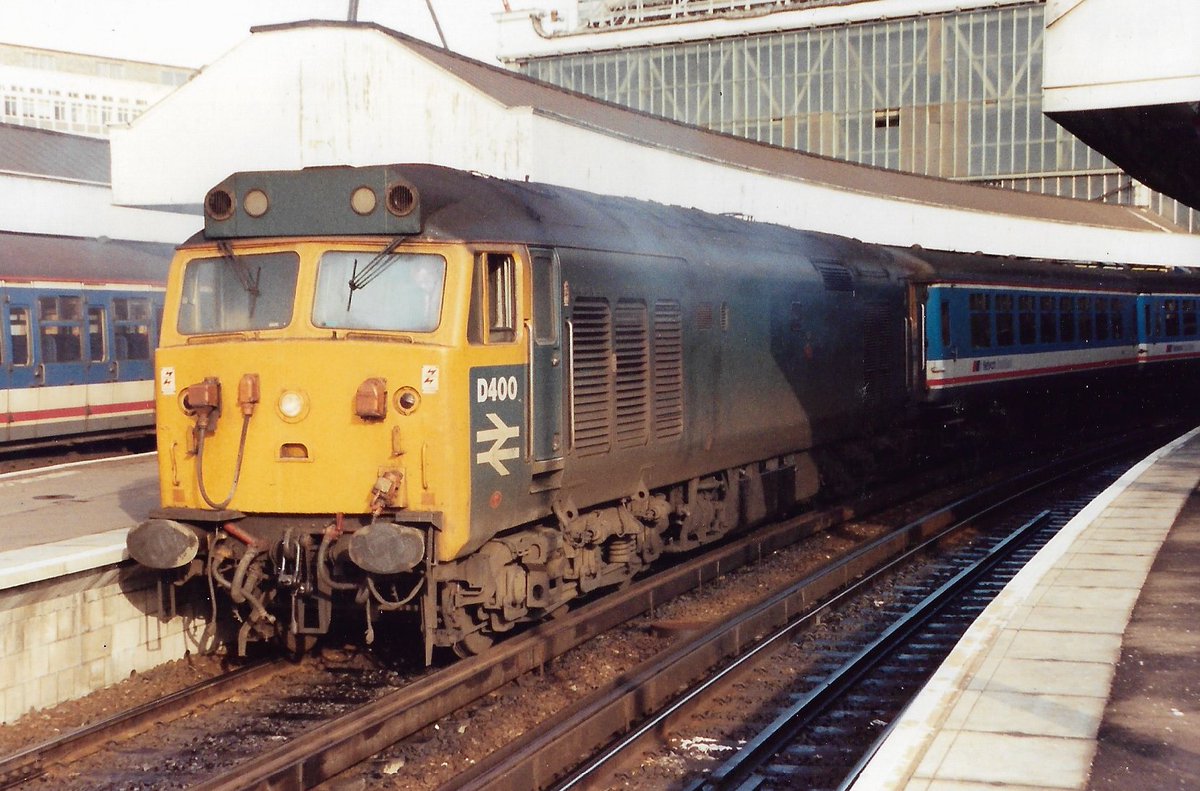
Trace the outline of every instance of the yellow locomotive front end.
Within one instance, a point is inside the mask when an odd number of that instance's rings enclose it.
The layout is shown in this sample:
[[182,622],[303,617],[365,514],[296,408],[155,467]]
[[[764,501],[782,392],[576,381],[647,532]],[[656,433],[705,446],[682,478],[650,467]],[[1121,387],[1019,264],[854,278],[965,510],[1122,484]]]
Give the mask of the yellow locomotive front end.
[[[177,585],[199,576],[228,595],[241,623],[238,644],[281,636],[300,649],[328,631],[335,606],[361,607],[370,638],[373,618],[386,611],[407,611],[425,625],[427,647],[436,622],[425,582],[436,563],[453,558],[471,543],[468,391],[471,366],[519,366],[524,348],[516,342],[469,348],[473,280],[481,258],[509,260],[507,283],[475,286],[515,289],[516,247],[492,244],[485,255],[461,241],[423,237],[416,190],[380,168],[383,184],[362,184],[350,168],[291,174],[245,174],[208,194],[206,233],[181,247],[172,266],[156,364],[158,461],[162,507],[129,534],[129,552],[142,565],[174,573]],[[299,217],[290,206],[315,181],[348,198],[344,217]],[[383,216],[383,233],[355,233],[366,208]]]
[[431,480],[431,469],[444,467],[444,460],[430,458],[446,446],[428,440],[454,424],[441,391],[455,375],[446,362],[456,339],[444,312],[455,313],[457,304],[442,305],[459,272],[470,271],[470,253],[460,246],[391,251],[381,276],[351,290],[354,270],[372,259],[386,243],[330,239],[267,243],[183,251],[175,265],[169,289],[176,296],[164,316],[163,341],[157,355],[161,493],[163,506],[218,511],[229,508],[262,514],[368,513],[385,507],[439,510],[455,496]]

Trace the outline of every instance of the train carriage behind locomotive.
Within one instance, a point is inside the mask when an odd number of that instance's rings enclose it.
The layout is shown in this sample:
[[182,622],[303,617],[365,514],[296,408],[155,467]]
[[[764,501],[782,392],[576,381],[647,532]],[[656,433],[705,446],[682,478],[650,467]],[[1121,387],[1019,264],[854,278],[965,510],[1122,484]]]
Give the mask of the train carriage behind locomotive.
[[929,331],[940,330],[938,272],[963,261],[739,219],[544,185],[504,181],[426,164],[235,174],[207,195],[205,231],[180,248],[171,272],[158,365],[158,437],[162,508],[130,534],[129,551],[141,564],[174,572],[177,584],[201,576],[225,591],[242,624],[239,643],[279,633],[297,645],[329,630],[336,606],[362,608],[369,635],[380,613],[408,613],[419,621],[427,653],[437,644],[475,652],[518,623],[550,614],[581,594],[625,582],[661,553],[687,550],[778,513],[817,494],[827,454],[854,446],[859,454],[908,430],[930,391]]
[[4,252],[0,269],[0,450],[13,451],[74,438],[82,439],[147,434],[153,423],[153,354],[159,328],[166,268],[172,248],[164,244],[0,232]]

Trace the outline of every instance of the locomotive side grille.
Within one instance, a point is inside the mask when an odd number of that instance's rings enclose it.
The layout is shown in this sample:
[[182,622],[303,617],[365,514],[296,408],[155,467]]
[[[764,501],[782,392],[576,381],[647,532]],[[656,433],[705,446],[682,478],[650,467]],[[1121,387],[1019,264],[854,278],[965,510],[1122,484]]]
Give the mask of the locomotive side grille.
[[613,388],[612,353],[612,317],[607,299],[579,296],[575,301],[572,316],[574,339],[571,364],[573,373],[573,411],[575,423],[574,446],[578,455],[585,456],[609,452],[612,443],[611,406]]
[[868,409],[873,410],[883,406],[893,372],[893,350],[902,348],[903,340],[896,337],[895,326],[887,305],[877,304],[867,304],[864,311],[864,324],[863,369],[864,373],[863,402]]
[[616,441],[619,448],[645,444],[648,435],[649,413],[649,353],[647,309],[642,301],[622,300],[617,303],[615,315],[616,382]]
[[826,288],[831,291],[853,291],[853,278],[849,271],[840,263],[833,261],[814,261],[813,265],[822,278]]
[[682,312],[679,302],[672,300],[658,300],[654,307],[654,409],[655,437],[660,440],[677,438],[682,435],[683,427],[682,383]]

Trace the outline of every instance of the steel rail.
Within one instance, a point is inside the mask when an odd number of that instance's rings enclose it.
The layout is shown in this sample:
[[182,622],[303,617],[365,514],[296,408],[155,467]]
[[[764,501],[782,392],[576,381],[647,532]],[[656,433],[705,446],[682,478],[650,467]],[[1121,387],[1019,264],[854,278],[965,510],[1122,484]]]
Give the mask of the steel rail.
[[688,787],[690,791],[715,791],[741,787],[761,767],[771,760],[800,731],[826,710],[894,649],[902,645],[919,628],[977,583],[980,579],[1021,545],[1030,534],[1044,525],[1051,512],[1045,509],[994,546],[983,556],[957,574],[923,599],[814,688],[777,716],[773,721],[707,777]]
[[170,719],[173,711],[181,716],[188,710],[227,698],[232,692],[251,688],[267,681],[285,663],[281,660],[270,660],[246,665],[226,674],[200,682],[158,699],[143,704],[0,758],[0,789],[7,789],[28,782],[45,773],[47,766],[68,761],[99,749],[108,743],[127,734],[139,732],[158,722]]
[[638,615],[789,544],[854,517],[854,509],[838,508],[799,517],[747,536],[604,597],[563,618],[543,623],[490,649],[486,654],[463,660],[371,703],[304,733],[270,751],[194,787],[200,791],[230,791],[243,789],[298,790],[312,787],[526,673],[542,668],[548,661]]
[[309,789],[524,674],[542,668],[548,661],[636,616],[652,611],[659,605],[807,537],[893,503],[905,493],[903,486],[887,487],[855,504],[808,513],[752,532],[693,559],[610,594],[565,617],[542,624],[498,644],[483,655],[464,660],[355,711],[317,727],[270,751],[196,786],[199,791],[232,791],[236,789],[266,789],[284,791]]
[[[573,705],[532,734],[509,745],[503,755],[494,754],[438,790],[445,791],[456,787],[541,789],[551,787],[565,789],[588,785],[591,774],[656,731],[660,733],[666,722],[703,699],[707,690],[744,667],[768,645],[791,637],[805,622],[894,566],[990,512],[1074,473],[1080,467],[1096,463],[1092,453],[1081,453],[1038,468],[958,500],[873,541],[708,632],[691,639]],[[729,656],[738,658],[714,672]],[[602,753],[589,760],[589,756],[603,747]],[[613,734],[625,734],[613,743]]]

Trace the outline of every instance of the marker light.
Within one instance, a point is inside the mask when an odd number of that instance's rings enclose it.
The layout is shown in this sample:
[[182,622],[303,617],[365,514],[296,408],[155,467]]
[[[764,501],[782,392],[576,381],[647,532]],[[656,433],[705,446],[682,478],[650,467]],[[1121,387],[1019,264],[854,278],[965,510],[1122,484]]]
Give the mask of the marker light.
[[279,413],[287,420],[298,420],[303,417],[307,410],[307,401],[305,397],[302,393],[295,391],[284,391],[280,396],[277,405]]
[[246,213],[250,216],[256,218],[263,216],[268,210],[270,206],[270,202],[266,192],[261,189],[255,188],[246,193],[243,199],[243,207]]
[[374,191],[369,187],[365,186],[361,186],[353,191],[350,201],[351,207],[354,212],[361,216],[369,215],[374,211],[377,205],[377,197]]

